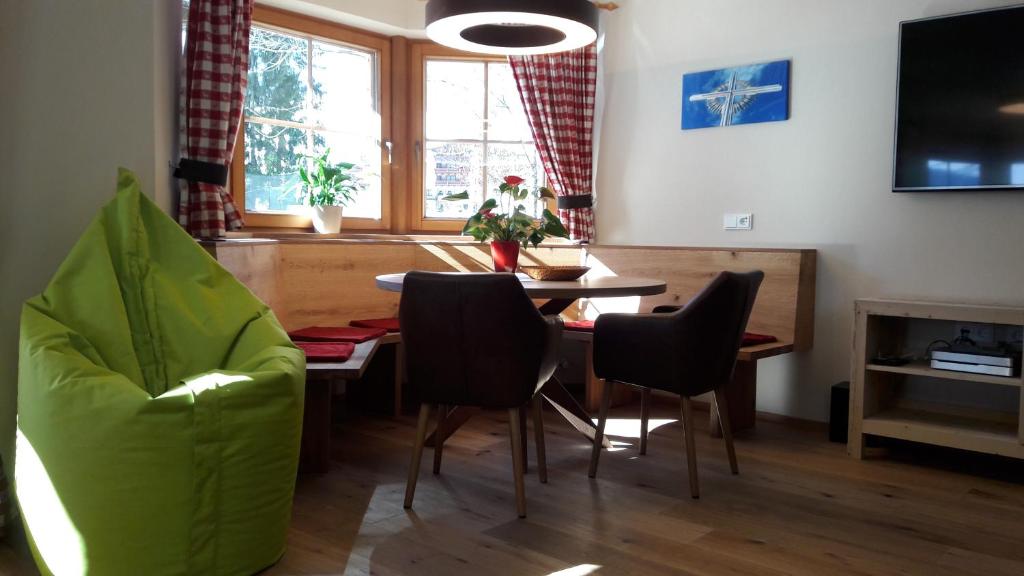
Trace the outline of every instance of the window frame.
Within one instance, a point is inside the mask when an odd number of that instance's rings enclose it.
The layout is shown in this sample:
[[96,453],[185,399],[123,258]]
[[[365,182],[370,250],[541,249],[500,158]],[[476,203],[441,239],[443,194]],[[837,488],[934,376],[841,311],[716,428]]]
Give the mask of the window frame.
[[[426,106],[426,65],[429,60],[446,60],[508,63],[507,57],[491,56],[466,52],[439,45],[428,41],[412,43],[409,74],[410,90],[410,130],[412,145],[408,194],[407,199],[410,225],[413,231],[423,233],[460,233],[465,223],[465,218],[428,218],[425,214],[424,200],[425,174],[425,155],[426,136],[425,132]],[[546,203],[548,209],[554,210],[554,202],[549,199]]]
[[[385,36],[306,16],[267,7],[257,4],[253,10],[253,25],[279,30],[283,33],[350,46],[375,53],[377,66],[378,102],[381,118],[381,219],[345,217],[344,228],[349,231],[356,230],[362,232],[390,232],[392,219],[392,167],[385,143],[392,141],[391,40]],[[240,122],[231,169],[230,190],[247,229],[258,228],[276,228],[311,229],[312,223],[310,215],[248,212],[245,207],[245,160],[244,156],[245,134],[243,117]]]

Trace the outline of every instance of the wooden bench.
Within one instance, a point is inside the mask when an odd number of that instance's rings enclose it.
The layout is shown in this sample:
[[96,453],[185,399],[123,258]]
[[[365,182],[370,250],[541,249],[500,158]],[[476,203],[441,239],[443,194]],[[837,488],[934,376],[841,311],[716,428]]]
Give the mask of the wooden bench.
[[[313,239],[308,235],[274,239],[258,239],[204,243],[209,252],[271,307],[288,330],[315,325],[345,325],[352,319],[397,316],[400,295],[376,289],[376,275],[413,270],[479,272],[491,269],[489,247],[459,238],[431,237],[357,236],[340,239]],[[668,292],[655,297],[583,300],[565,312],[570,319],[593,318],[605,311],[646,312],[661,304],[683,305],[721,271],[763,270],[766,274],[748,328],[752,332],[774,335],[780,342],[742,350],[729,400],[735,428],[752,426],[756,396],[756,362],[763,358],[810,349],[813,339],[816,251],[805,249],[585,246],[554,242],[523,251],[519,261],[525,265],[591,265],[593,275],[616,275],[660,278],[668,283]],[[600,383],[591,378],[588,387],[588,405],[600,396]],[[400,408],[401,397],[398,389],[396,411]]]
[[362,377],[380,346],[384,343],[384,337],[357,344],[353,354],[346,362],[308,362],[306,368],[306,380],[305,403],[300,456],[300,467],[305,472],[323,473],[329,471],[331,454],[332,404],[334,383],[357,380]]
[[[639,303],[625,303],[626,311],[648,312],[658,305],[684,305],[722,270],[741,272],[760,269],[766,273],[748,325],[748,331],[776,336],[778,342],[745,347],[740,350],[733,380],[727,391],[733,430],[752,428],[755,424],[757,367],[758,360],[811,348],[813,340],[814,292],[817,254],[812,250],[793,250],[633,247],[591,246],[587,250],[585,263],[595,270],[608,270],[620,275],[646,275],[666,280],[668,291],[662,295],[642,298]],[[603,390],[603,382],[593,373],[591,332],[566,331],[565,339],[583,342],[585,349],[586,379],[586,408],[596,412]],[[624,303],[599,299],[580,302],[579,317],[595,317],[604,311],[620,311]],[[633,393],[624,387],[617,387],[616,398],[620,403],[631,399]],[[721,433],[715,412],[711,410],[713,433]]]

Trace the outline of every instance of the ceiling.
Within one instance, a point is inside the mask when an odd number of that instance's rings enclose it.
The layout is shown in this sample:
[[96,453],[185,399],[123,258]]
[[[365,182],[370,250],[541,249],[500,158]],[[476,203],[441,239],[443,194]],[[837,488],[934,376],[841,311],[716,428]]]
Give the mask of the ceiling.
[[425,38],[424,25],[424,11],[426,3],[422,0],[257,0],[258,4],[279,8],[388,35],[399,35],[414,38]]

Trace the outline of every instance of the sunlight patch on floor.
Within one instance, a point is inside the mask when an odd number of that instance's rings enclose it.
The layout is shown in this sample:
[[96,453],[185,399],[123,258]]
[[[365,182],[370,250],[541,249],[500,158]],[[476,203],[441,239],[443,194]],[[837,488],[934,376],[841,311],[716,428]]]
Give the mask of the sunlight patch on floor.
[[598,565],[588,564],[583,564],[576,566],[559,571],[548,574],[547,576],[585,576],[596,572],[602,567]]
[[[640,439],[641,434],[641,422],[639,418],[626,418],[616,419],[610,418],[606,420],[605,434],[611,436]],[[649,434],[659,427],[674,423],[678,421],[677,419],[652,419],[648,419],[648,430]]]

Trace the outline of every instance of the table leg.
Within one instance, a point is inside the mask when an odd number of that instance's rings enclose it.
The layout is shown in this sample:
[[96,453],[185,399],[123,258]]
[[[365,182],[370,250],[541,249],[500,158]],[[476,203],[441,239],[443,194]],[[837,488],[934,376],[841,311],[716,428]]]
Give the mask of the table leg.
[[[557,411],[573,426],[592,441],[596,435],[596,428],[589,414],[564,387],[554,376],[542,387],[540,392]],[[450,411],[444,422],[443,430],[445,439],[451,436],[456,430],[467,422],[480,409],[460,406]],[[558,315],[574,303],[577,299],[553,299],[549,300],[539,307],[539,311],[544,315]],[[426,439],[426,446],[434,446],[435,432]],[[608,439],[604,438],[602,442],[603,447],[608,448],[612,446]],[[523,442],[524,462],[526,461],[526,446]],[[525,416],[521,413],[520,421],[525,424]]]
[[[541,388],[541,393],[562,416],[580,432],[593,441],[596,435],[596,427],[588,412],[582,407],[557,379],[553,377]],[[611,448],[611,442],[605,437],[602,443],[605,448]]]
[[539,311],[544,315],[558,315],[574,303],[578,299],[550,299],[539,307]]
[[[452,436],[454,432],[474,416],[480,412],[480,408],[461,406],[456,406],[448,412],[448,414],[444,421],[443,430],[443,440],[446,440]],[[436,429],[428,437],[424,446],[433,447],[436,435]]]

